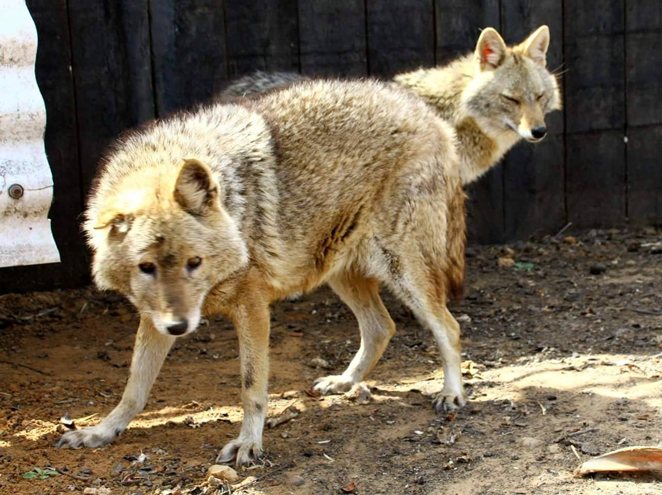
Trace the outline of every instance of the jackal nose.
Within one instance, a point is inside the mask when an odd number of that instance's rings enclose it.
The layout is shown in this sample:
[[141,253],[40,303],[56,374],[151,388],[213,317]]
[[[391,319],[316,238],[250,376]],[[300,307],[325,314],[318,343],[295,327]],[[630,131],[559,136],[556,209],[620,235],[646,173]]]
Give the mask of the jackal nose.
[[540,127],[533,128],[531,131],[532,136],[536,139],[542,139],[546,134],[547,130],[545,126],[538,126]]
[[167,326],[168,332],[172,335],[177,336],[181,335],[185,333],[188,327],[188,320],[185,318],[180,321],[180,322]]

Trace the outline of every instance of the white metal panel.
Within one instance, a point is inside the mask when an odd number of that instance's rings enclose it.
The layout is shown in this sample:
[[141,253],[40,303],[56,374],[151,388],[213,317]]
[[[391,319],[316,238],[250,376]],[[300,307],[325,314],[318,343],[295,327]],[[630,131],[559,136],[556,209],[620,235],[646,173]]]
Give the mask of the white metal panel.
[[37,46],[37,31],[23,0],[0,0],[0,110],[0,267],[60,262],[59,254],[51,233],[50,222],[47,216],[52,201],[53,180],[44,149],[43,135],[46,121],[45,106],[37,85],[34,72]]

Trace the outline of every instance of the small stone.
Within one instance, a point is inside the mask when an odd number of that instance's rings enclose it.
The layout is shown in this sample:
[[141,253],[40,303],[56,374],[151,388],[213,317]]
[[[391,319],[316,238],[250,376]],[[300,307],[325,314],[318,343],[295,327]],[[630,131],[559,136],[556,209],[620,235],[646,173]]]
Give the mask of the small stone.
[[302,476],[294,474],[288,474],[286,478],[286,483],[291,486],[301,486],[305,484],[305,480]]
[[627,251],[630,252],[636,252],[640,250],[641,244],[642,243],[635,241],[632,242],[628,243],[627,247]]
[[332,367],[328,361],[320,357],[315,357],[317,358],[313,358],[310,362],[310,366],[315,368],[330,369]]
[[214,477],[223,480],[233,483],[237,481],[239,477],[236,471],[232,468],[228,466],[222,465],[213,465],[209,467],[207,472],[208,476]]
[[213,488],[217,488],[225,483],[220,479],[214,476],[210,475],[209,477],[208,475],[207,481],[208,485]]
[[504,247],[502,250],[502,254],[504,257],[513,258],[515,255],[515,250],[509,247]]
[[471,323],[472,320],[470,316],[466,314],[461,314],[456,317],[456,320],[461,323]]
[[499,268],[510,268],[514,266],[515,265],[515,261],[512,257],[499,257],[497,261],[497,264]]
[[88,495],[109,495],[111,494],[111,490],[109,488],[105,487],[86,487],[83,492],[83,494]]
[[596,264],[591,265],[589,269],[590,274],[594,275],[598,275],[602,274],[606,271],[606,267],[604,264],[600,263],[596,263]]
[[523,447],[528,448],[536,448],[542,445],[542,441],[540,439],[532,437],[524,437],[520,438],[520,443],[521,443]]
[[554,443],[547,446],[547,451],[551,454],[556,454],[560,452],[561,450],[560,446],[558,444]]
[[299,391],[295,390],[289,390],[291,391],[286,391],[281,394],[281,398],[286,399],[291,399],[298,398],[300,395]]

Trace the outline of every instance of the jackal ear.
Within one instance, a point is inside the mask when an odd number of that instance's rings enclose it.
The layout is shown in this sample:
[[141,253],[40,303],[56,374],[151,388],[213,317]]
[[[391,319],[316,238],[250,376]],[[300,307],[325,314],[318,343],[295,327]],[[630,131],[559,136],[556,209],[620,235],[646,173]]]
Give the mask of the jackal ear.
[[543,67],[546,66],[546,56],[550,41],[550,34],[548,26],[542,25],[535,31],[521,44],[524,54]]
[[504,61],[506,50],[506,45],[503,39],[494,28],[488,27],[482,31],[477,43],[475,51],[476,57],[480,64],[481,70],[492,70],[497,68]]
[[206,214],[215,207],[219,193],[219,187],[213,177],[210,168],[199,160],[192,158],[188,158],[183,160],[175,185],[174,196],[177,203],[186,211],[193,215],[197,216]]

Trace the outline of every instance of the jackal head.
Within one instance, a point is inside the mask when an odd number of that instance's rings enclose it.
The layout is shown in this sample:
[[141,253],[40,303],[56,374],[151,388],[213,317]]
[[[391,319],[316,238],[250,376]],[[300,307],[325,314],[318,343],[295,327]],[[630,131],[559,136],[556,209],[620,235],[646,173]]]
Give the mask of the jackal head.
[[550,40],[549,28],[544,25],[533,32],[528,38],[518,45],[508,48],[498,32],[491,27],[483,30],[477,43],[474,55],[477,66],[477,75],[472,81],[463,95],[463,105],[480,126],[495,136],[505,133],[515,133],[530,142],[539,142],[547,133],[545,114],[561,108],[560,92],[556,78],[546,67],[546,56]]
[[115,186],[103,203],[89,209],[86,227],[94,252],[93,273],[96,284],[103,289],[113,289],[124,293],[140,312],[151,319],[158,331],[164,334],[179,336],[194,331],[200,322],[202,305],[211,288],[248,263],[247,248],[236,223],[223,208],[221,200],[221,187],[205,164],[195,159],[185,159],[181,164],[176,175],[151,172],[143,176],[138,175]]

